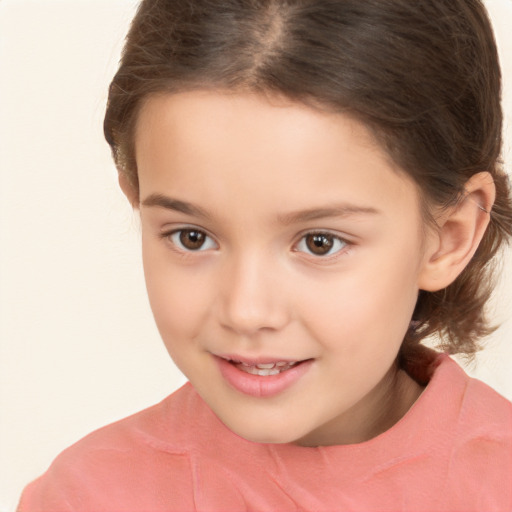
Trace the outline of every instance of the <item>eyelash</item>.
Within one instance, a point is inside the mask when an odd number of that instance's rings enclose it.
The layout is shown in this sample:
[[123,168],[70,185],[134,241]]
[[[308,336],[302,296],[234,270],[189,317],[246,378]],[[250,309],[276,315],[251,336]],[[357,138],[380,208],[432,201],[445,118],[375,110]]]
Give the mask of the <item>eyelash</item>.
[[[308,232],[302,235],[299,241],[295,246],[294,250],[297,252],[302,252],[312,257],[325,259],[335,257],[346,250],[351,244],[346,240],[340,236],[328,231],[311,231],[313,232]],[[307,247],[308,237],[316,238],[331,241],[332,245],[325,253],[321,254],[315,253]],[[317,245],[318,249],[322,246]]]
[[[189,228],[184,228],[178,229],[168,232],[162,233],[161,237],[167,240],[180,251],[185,253],[202,252],[218,247],[214,240],[203,230],[191,227]],[[181,238],[186,232],[190,235],[194,233],[204,238],[204,242],[208,245],[205,248],[203,243],[197,249],[193,249],[185,247]]]
[[[329,259],[335,257],[341,253],[346,251],[352,244],[343,238],[328,231],[311,231],[303,234],[293,248],[294,252],[300,252],[319,259]],[[179,252],[186,253],[203,252],[209,250],[218,248],[218,244],[204,230],[192,227],[176,229],[168,232],[161,233],[161,238],[168,240]],[[312,237],[315,244],[314,237],[332,242],[331,247],[323,254],[314,253],[307,245],[308,241],[308,237]],[[191,235],[195,233],[199,238],[204,237],[204,242],[195,249],[184,246],[182,238],[187,233]],[[321,249],[320,245],[316,246]]]

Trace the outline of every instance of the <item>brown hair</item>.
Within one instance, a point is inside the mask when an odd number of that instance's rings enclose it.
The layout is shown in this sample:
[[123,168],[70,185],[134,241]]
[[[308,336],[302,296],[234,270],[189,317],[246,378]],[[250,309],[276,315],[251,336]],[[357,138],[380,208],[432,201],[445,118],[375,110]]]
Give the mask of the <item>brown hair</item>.
[[281,94],[293,100],[351,114],[368,126],[399,167],[416,181],[424,196],[425,205],[451,206],[461,199],[466,181],[477,172],[490,171],[496,184],[496,199],[489,226],[474,258],[452,285],[439,292],[420,292],[412,327],[402,347],[414,347],[423,337],[440,334],[443,348],[450,352],[472,354],[478,347],[478,339],[491,332],[483,309],[492,289],[493,256],[512,233],[512,205],[508,180],[499,163],[501,147],[502,115],[500,103],[500,68],[492,30],[485,9],[478,0],[143,0],[129,30],[119,69],[111,84],[104,128],[119,171],[125,173],[136,190],[138,185],[133,136],[139,109],[149,94],[211,88]]

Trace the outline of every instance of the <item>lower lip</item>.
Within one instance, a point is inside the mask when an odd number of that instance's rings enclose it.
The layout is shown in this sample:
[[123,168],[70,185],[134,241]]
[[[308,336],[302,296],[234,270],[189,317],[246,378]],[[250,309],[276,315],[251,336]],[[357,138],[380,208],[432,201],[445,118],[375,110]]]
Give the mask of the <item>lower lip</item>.
[[276,395],[284,391],[295,383],[309,370],[313,362],[312,359],[299,363],[291,368],[275,375],[261,376],[247,373],[239,369],[233,364],[222,358],[216,357],[221,373],[225,380],[236,390],[247,395],[258,397],[268,397]]

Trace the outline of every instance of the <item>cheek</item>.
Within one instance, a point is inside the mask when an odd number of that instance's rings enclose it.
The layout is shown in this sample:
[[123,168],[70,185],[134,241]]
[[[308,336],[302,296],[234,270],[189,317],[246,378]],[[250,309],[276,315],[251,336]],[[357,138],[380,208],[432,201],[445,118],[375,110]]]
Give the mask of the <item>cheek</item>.
[[189,267],[184,270],[171,264],[164,251],[156,250],[146,243],[143,247],[143,255],[144,271],[148,295],[152,311],[158,328],[166,346],[171,342],[177,342],[182,338],[193,339],[203,324],[205,316],[208,310],[209,296],[209,287],[201,275]]
[[[353,354],[368,350],[373,352],[386,351],[391,347],[398,350],[409,324],[417,298],[415,259],[417,255],[412,249],[398,251],[380,252],[379,257],[371,258],[361,257],[353,267],[325,282],[319,291],[309,297],[303,308],[304,313],[309,329],[321,334],[325,344]],[[414,262],[410,267],[405,261]],[[296,289],[296,294],[300,295],[300,290]]]

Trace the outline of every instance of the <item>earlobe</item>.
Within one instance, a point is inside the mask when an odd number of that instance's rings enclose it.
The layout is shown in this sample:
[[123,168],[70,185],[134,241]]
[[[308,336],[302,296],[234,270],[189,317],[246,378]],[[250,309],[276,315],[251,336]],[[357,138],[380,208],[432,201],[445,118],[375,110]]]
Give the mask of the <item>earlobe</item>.
[[430,235],[427,245],[424,264],[419,277],[419,288],[426,291],[437,291],[447,287],[457,278],[472,258],[480,243],[490,220],[490,213],[495,197],[495,186],[492,176],[487,172],[482,172],[472,176],[465,185],[465,194],[463,198],[457,205],[442,213],[439,218],[437,230]]
[[120,187],[130,203],[133,208],[138,208],[139,200],[138,191],[128,178],[124,172],[118,172],[118,180]]

